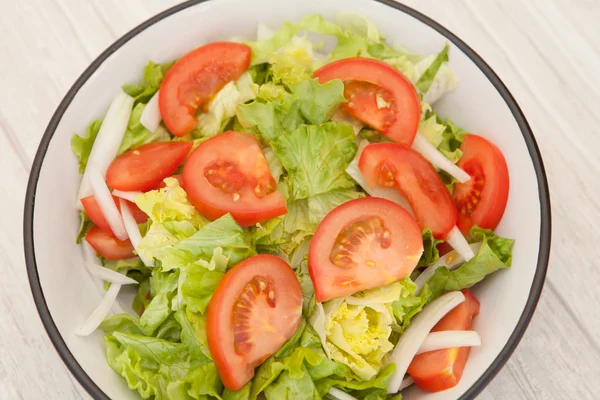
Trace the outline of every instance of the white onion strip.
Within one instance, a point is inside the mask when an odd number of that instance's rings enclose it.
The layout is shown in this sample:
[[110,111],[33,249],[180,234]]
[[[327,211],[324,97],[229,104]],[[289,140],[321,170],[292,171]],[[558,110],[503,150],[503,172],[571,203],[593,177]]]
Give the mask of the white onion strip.
[[[127,128],[128,123],[133,105],[134,99],[120,90],[110,105],[91,150],[87,165],[96,165],[103,179],[110,164],[116,157],[125,132]],[[77,208],[81,210],[82,206],[79,200],[92,194],[92,189],[88,177],[88,168],[85,169],[78,195]]]
[[129,201],[131,202],[135,202],[135,198],[139,195],[143,195],[143,192],[135,191],[128,192],[116,190],[116,189],[112,191],[112,195]]
[[96,165],[88,165],[86,170],[91,187],[95,198],[114,235],[120,240],[126,240],[128,236],[119,211],[109,189],[104,180],[104,179]]
[[[465,259],[455,251],[451,251],[443,256],[434,264],[425,269],[414,281],[418,289],[415,291],[415,295],[419,295],[426,283],[434,274],[437,269],[443,266],[447,267],[449,270],[453,270],[464,263]],[[477,252],[481,246],[482,242],[478,242],[469,245],[473,252]]]
[[120,273],[99,265],[94,263],[85,262],[86,269],[93,275],[105,281],[109,282],[113,284],[125,285],[132,284],[138,284],[138,282],[133,279],[126,276]]
[[481,339],[478,333],[475,331],[448,330],[450,331],[444,331],[432,332],[427,336],[416,354],[443,349],[459,347],[475,347],[481,345]]
[[[138,226],[128,206],[123,199],[119,199],[122,218],[124,223],[125,228],[132,244],[136,252],[142,239]],[[145,259],[147,258],[138,253],[144,264],[150,267],[153,267],[153,262]]]
[[140,123],[147,129],[154,134],[158,128],[162,118],[161,117],[159,106],[159,94],[160,90],[158,90],[148,102],[145,107],[140,117]]
[[460,182],[463,183],[469,181],[471,178],[466,172],[457,166],[447,158],[423,136],[418,132],[411,147],[418,152],[438,169],[444,170]]
[[449,245],[466,261],[468,261],[474,257],[474,253],[466,239],[456,225],[454,226],[447,236],[446,240]]
[[357,400],[356,398],[349,394],[337,388],[333,387],[332,386],[330,390],[327,394],[337,400]]
[[396,363],[396,371],[388,383],[387,389],[389,393],[397,393],[400,389],[405,374],[409,365],[433,327],[449,312],[461,303],[465,301],[465,296],[459,291],[455,291],[443,295],[424,307],[422,311],[416,315],[411,323],[400,338],[387,363]]
[[101,302],[100,303],[88,318],[80,327],[76,329],[75,334],[79,336],[87,336],[97,329],[97,328],[104,319],[112,307],[113,303],[114,303],[121,288],[121,284],[112,284],[105,294]]
[[400,391],[401,391],[410,386],[414,384],[414,380],[413,378],[409,376],[409,377],[404,379],[400,387]]

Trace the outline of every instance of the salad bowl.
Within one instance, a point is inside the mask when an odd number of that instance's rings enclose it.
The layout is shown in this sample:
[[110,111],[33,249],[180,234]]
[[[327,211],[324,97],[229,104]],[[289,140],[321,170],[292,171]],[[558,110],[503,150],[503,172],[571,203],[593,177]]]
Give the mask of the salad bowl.
[[[123,83],[135,82],[149,59],[160,63],[176,59],[201,44],[237,38],[255,39],[257,26],[260,22],[277,28],[285,20],[297,20],[306,15],[317,13],[329,19],[337,10],[361,13],[375,24],[390,42],[401,44],[417,54],[432,54],[449,43],[451,54],[449,65],[458,78],[458,87],[436,103],[436,111],[469,131],[483,135],[497,145],[505,156],[510,176],[510,191],[504,216],[496,231],[500,235],[515,239],[512,267],[495,274],[473,288],[482,310],[472,326],[480,334],[482,345],[472,349],[464,374],[457,387],[438,393],[426,393],[413,386],[402,393],[406,399],[472,399],[492,380],[516,348],[532,317],[543,287],[549,258],[551,223],[548,186],[541,156],[530,127],[516,102],[498,76],[470,47],[446,29],[422,14],[390,0],[279,1],[275,0],[192,0],[167,10],[143,23],[115,42],[90,65],[74,84],[58,107],[43,136],[33,166],[26,195],[24,225],[25,256],[33,297],[46,330],[63,361],[76,378],[94,399],[133,399],[137,397],[106,362],[102,333],[98,331],[87,337],[76,336],[75,330],[87,319],[105,293],[84,267],[84,255],[73,239],[77,234],[80,223],[73,209],[80,183],[76,159],[70,152],[71,134],[85,130],[90,120],[101,117],[114,94]],[[125,291],[112,309],[130,311],[131,296]]]

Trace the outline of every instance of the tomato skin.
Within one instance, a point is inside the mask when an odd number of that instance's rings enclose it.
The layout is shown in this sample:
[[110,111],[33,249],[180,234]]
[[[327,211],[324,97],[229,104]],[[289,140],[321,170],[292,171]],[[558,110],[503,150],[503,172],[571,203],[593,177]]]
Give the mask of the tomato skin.
[[[424,353],[415,356],[408,368],[408,372],[414,380],[418,387],[429,392],[436,392],[448,389],[457,385],[461,378],[470,352],[470,346],[458,348],[442,349]],[[469,290],[463,290],[466,300],[451,311],[433,328],[431,332],[454,330],[470,330],[472,319],[479,314],[480,306],[479,302]]]
[[[212,138],[199,145],[190,155],[184,167],[183,174],[184,186],[190,200],[202,215],[213,221],[229,212],[242,227],[250,226],[287,213],[286,201],[276,187],[267,162],[256,138],[249,134],[229,131]],[[234,192],[227,192],[223,189],[212,184],[207,174],[207,170],[216,163],[227,163],[232,167],[233,171],[228,173],[221,171],[227,176],[222,176],[222,185],[235,184],[239,188]],[[254,190],[263,183],[271,185],[274,191],[261,197],[257,196]]]
[[443,239],[456,224],[457,218],[457,211],[452,198],[433,166],[419,153],[404,145],[393,143],[375,143],[365,147],[359,160],[359,168],[369,186],[395,187],[409,202],[413,210],[417,221],[422,229],[430,228],[437,239]]
[[[403,278],[414,270],[423,251],[421,230],[412,216],[403,208],[394,202],[381,198],[368,197],[349,201],[335,208],[322,220],[315,233],[310,245],[308,260],[309,273],[314,287],[317,301],[322,302],[336,298],[350,295],[359,291],[385,285]],[[388,232],[389,247],[383,247],[383,236],[367,239],[356,245],[356,250],[352,251],[350,257],[356,262],[355,266],[348,267],[333,263],[335,250],[346,240],[353,241],[351,237],[343,237],[343,232],[351,232],[354,226],[365,221],[373,221],[378,218]],[[371,265],[366,264],[375,262]]]
[[[224,386],[231,390],[238,390],[254,377],[254,368],[279,349],[297,331],[301,320],[303,299],[300,285],[291,267],[284,261],[273,255],[264,254],[252,257],[238,264],[228,271],[217,286],[209,303],[206,322],[208,346]],[[246,289],[257,277],[270,282],[265,291],[273,291],[274,306],[268,304],[265,293],[261,295],[259,286],[253,291],[252,300],[244,304],[244,309],[252,308],[250,313],[245,315],[245,321],[250,321],[245,333],[249,335],[251,345],[240,351],[236,347],[239,343],[236,338],[234,321],[242,293],[246,293]]]
[[159,106],[162,118],[168,129],[176,136],[184,136],[194,129],[198,124],[195,113],[198,108],[209,101],[225,84],[238,79],[250,66],[251,50],[247,45],[230,42],[214,42],[200,47],[188,53],[178,60],[167,72],[161,84],[159,95]]
[[453,195],[458,211],[458,227],[465,236],[473,225],[477,225],[483,228],[494,230],[499,223],[504,213],[508,199],[509,187],[509,179],[508,168],[504,157],[500,149],[483,137],[471,134],[466,134],[461,147],[463,154],[457,165],[470,175],[472,179],[468,182],[455,184]]
[[[80,200],[88,216],[95,225],[108,232],[112,232],[110,226],[105,218],[101,209],[94,196],[91,195]],[[129,207],[137,224],[146,223],[148,216],[134,203],[124,200]],[[120,205],[119,198],[113,196],[116,205],[120,212]]]
[[[343,106],[344,110],[368,125],[376,129],[395,142],[411,145],[416,135],[421,115],[419,97],[412,83],[400,72],[391,66],[378,60],[363,58],[349,58],[326,64],[313,74],[322,84],[336,78],[346,82],[345,95],[348,101]],[[389,102],[389,107],[379,109],[376,103],[375,96],[377,92]],[[361,82],[375,85],[381,90],[372,90]]]
[[106,179],[107,184],[111,187],[123,191],[148,191],[153,189],[165,178],[171,175],[183,162],[193,146],[193,142],[157,142],[150,143],[129,151],[116,158],[111,164],[107,170]]
[[133,247],[129,239],[122,241],[118,239],[109,231],[104,230],[97,226],[94,227],[86,234],[85,239],[88,243],[99,255],[108,260],[118,260],[130,258],[135,256]]

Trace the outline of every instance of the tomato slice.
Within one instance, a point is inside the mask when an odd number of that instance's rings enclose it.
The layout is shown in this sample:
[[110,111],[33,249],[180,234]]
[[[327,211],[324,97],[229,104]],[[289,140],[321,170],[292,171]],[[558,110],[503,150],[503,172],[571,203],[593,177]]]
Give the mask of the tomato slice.
[[[416,135],[420,118],[420,100],[412,83],[400,72],[391,66],[378,60],[363,58],[350,58],[333,62],[324,66],[315,72],[314,76],[322,83],[335,79],[345,80],[345,96],[348,101],[342,106],[345,111],[366,124],[374,128],[395,142],[411,145]],[[385,103],[378,107],[377,99],[378,95]]]
[[[470,352],[470,347],[444,349],[423,353],[415,356],[408,368],[408,372],[414,380],[416,385],[425,391],[434,392],[445,390],[457,385],[461,378]],[[479,302],[469,290],[463,290],[466,300],[451,311],[433,328],[431,332],[454,330],[470,330],[472,319],[479,314],[480,306]]]
[[159,106],[162,119],[169,130],[176,136],[183,136],[193,130],[198,124],[195,114],[198,108],[209,101],[224,85],[231,81],[236,80],[249,68],[251,56],[251,48],[243,44],[228,42],[214,42],[200,47],[190,52],[177,61],[167,72],[161,84],[159,95]]
[[229,270],[216,287],[209,304],[207,314],[207,336],[209,349],[224,386],[231,390],[238,390],[254,377],[254,368],[278,350],[296,331],[300,324],[303,299],[300,285],[291,267],[277,256],[264,254],[249,258]]
[[309,271],[314,287],[317,301],[322,302],[335,298],[350,295],[356,292],[385,285],[403,278],[414,270],[423,251],[421,230],[412,216],[398,204],[382,198],[369,197],[350,201],[335,208],[320,223],[310,244],[308,261]]
[[[112,231],[101,209],[94,196],[91,195],[80,200],[88,216],[95,225],[106,231],[111,232]],[[138,224],[146,222],[148,217],[136,204],[125,200],[131,211],[134,218]],[[120,211],[120,203],[117,197],[113,196],[116,206]]]
[[504,157],[500,149],[481,136],[466,134],[461,147],[463,154],[457,165],[471,176],[471,181],[455,184],[453,194],[454,199],[459,213],[458,218],[458,227],[465,235],[474,224],[487,229],[495,229],[499,223],[504,213],[508,199],[509,185],[509,179],[508,168]]
[[115,159],[108,168],[106,176],[106,182],[111,187],[123,191],[147,191],[153,189],[165,178],[171,175],[183,162],[193,146],[193,142],[156,142],[147,144],[125,153]]
[[379,186],[388,188],[395,187],[408,201],[413,209],[417,221],[422,229],[430,228],[436,238],[443,239],[456,224],[457,218],[457,211],[451,196],[433,166],[419,153],[404,145],[392,143],[375,143],[365,147],[359,160],[359,168],[369,186],[374,187]]
[[134,257],[133,247],[129,239],[124,241],[121,241],[114,236],[111,232],[100,228],[99,226],[94,227],[86,234],[85,239],[88,243],[99,255],[108,260],[119,260]]
[[277,189],[266,159],[256,138],[250,134],[228,131],[203,142],[190,155],[184,167],[183,176],[185,189],[190,200],[203,215],[212,220],[217,219],[228,212],[243,226],[250,226],[287,213],[286,201]]

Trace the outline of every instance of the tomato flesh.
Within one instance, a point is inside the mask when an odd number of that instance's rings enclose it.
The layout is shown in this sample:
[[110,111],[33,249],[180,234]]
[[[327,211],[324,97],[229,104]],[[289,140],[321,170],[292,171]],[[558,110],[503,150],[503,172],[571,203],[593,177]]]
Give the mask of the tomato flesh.
[[183,162],[193,146],[193,142],[157,142],[144,145],[129,151],[116,158],[111,164],[107,170],[106,179],[107,184],[111,187],[123,191],[148,191],[154,189],[165,178],[171,175]]
[[402,279],[414,270],[423,251],[421,231],[413,217],[399,205],[386,199],[369,197],[350,201],[337,207],[324,218],[318,227],[310,245],[308,261],[309,271],[315,290],[316,300],[321,302],[340,297],[347,296],[362,290],[378,287]]
[[392,143],[375,143],[365,147],[359,160],[359,168],[369,186],[376,187],[396,188],[405,197],[412,207],[417,221],[422,229],[430,228],[436,238],[443,239],[456,224],[457,218],[457,211],[451,196],[433,166],[417,152],[404,145]]
[[[434,392],[445,390],[456,386],[461,379],[471,347],[463,347],[437,350],[420,354],[414,357],[407,371],[414,380],[416,385],[425,391]],[[470,330],[472,319],[479,314],[480,306],[479,302],[469,290],[463,290],[466,300],[451,311],[433,328],[431,332],[455,330]]]
[[210,352],[225,387],[231,390],[238,390],[254,377],[254,368],[278,350],[296,331],[300,324],[303,299],[300,285],[291,267],[284,261],[273,255],[264,254],[249,258],[229,270],[216,287],[209,304],[207,314],[207,337]]
[[[95,225],[108,232],[112,232],[111,228],[94,196],[91,195],[80,200],[86,213]],[[129,207],[135,220],[138,224],[146,222],[148,217],[135,203],[124,200]],[[120,212],[120,205],[119,198],[113,196],[116,205]]]
[[108,260],[118,260],[130,258],[135,256],[133,247],[129,239],[122,241],[118,239],[109,231],[100,228],[99,226],[94,227],[86,234],[85,239],[88,243],[99,255]]
[[463,154],[457,165],[471,176],[471,181],[455,184],[453,195],[459,214],[457,224],[462,233],[466,235],[474,224],[487,229],[495,229],[499,223],[504,213],[508,199],[509,185],[509,179],[508,168],[504,157],[500,149],[483,137],[471,134],[466,134],[461,147]]
[[[336,78],[345,82],[345,95],[347,102],[341,106],[347,112],[364,123],[374,128],[395,142],[411,145],[416,135],[420,118],[420,100],[412,83],[400,72],[391,66],[378,60],[363,58],[349,58],[327,64],[313,74],[322,84]],[[381,98],[383,106],[378,106],[377,97]]]
[[241,226],[250,226],[287,213],[286,201],[277,189],[266,159],[256,138],[249,134],[230,131],[214,137],[200,144],[190,155],[184,167],[183,174],[184,186],[190,200],[201,214],[212,220],[216,219],[227,213],[231,214]]
[[167,72],[161,84],[159,95],[159,106],[162,118],[168,129],[176,136],[184,136],[193,130],[198,124],[195,114],[198,108],[206,103],[227,83],[238,79],[249,68],[251,56],[251,49],[247,45],[229,42],[214,42],[200,47],[190,52],[177,61]]

